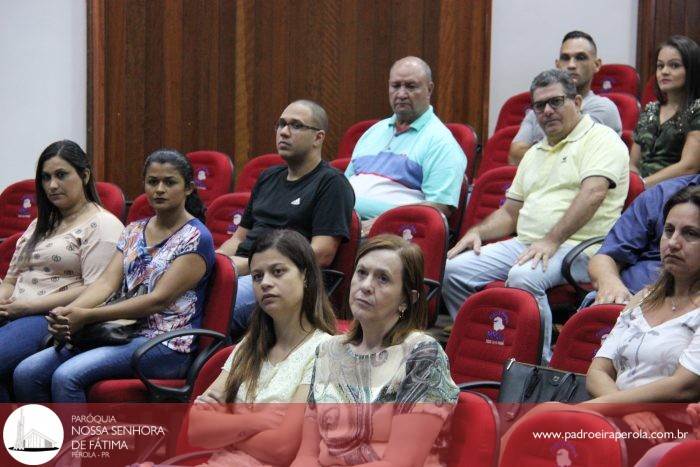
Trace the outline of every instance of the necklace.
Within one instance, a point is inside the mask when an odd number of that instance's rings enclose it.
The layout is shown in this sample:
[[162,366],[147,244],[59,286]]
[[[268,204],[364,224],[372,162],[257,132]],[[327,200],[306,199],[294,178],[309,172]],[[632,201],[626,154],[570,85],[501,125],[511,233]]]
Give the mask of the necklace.
[[291,354],[295,350],[299,347],[310,337],[313,332],[314,331],[310,331],[295,345],[285,354],[284,358],[283,358],[279,361],[276,363],[278,364],[286,360]]
[[[671,304],[672,313],[676,313],[676,311],[680,308],[677,303],[675,297],[669,297]],[[689,297],[689,302],[692,304],[694,304],[693,299]]]

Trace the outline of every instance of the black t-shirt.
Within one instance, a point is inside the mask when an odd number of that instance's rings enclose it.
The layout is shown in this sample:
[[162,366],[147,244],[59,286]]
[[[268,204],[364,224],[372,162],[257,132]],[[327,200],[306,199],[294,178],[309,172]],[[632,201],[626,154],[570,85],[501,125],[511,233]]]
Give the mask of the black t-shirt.
[[314,236],[325,236],[342,237],[344,242],[348,239],[352,212],[355,201],[354,191],[343,173],[329,166],[325,161],[321,161],[318,166],[298,180],[287,181],[288,170],[287,166],[274,166],[264,171],[258,179],[252,191],[250,200],[243,215],[240,226],[249,230],[246,238],[237,249],[236,256],[248,257],[254,240],[267,229],[289,229],[297,231],[310,240]]

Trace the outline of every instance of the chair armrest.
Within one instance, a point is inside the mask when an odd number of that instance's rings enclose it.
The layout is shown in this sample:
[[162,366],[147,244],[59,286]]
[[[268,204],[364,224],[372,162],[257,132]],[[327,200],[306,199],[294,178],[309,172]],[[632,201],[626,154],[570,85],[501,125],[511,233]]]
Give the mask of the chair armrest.
[[430,279],[424,278],[423,281],[424,285],[428,287],[428,291],[426,295],[426,301],[430,301],[441,288],[441,284],[437,281]]
[[603,235],[598,237],[594,237],[582,242],[570,250],[564,258],[561,267],[561,273],[568,283],[574,288],[577,293],[583,297],[590,291],[582,288],[574,278],[571,273],[571,267],[576,258],[588,248],[595,244],[602,243],[605,237]]
[[478,381],[473,381],[459,384],[457,385],[460,391],[469,391],[483,388],[500,389],[501,383],[497,381],[481,380],[476,380]]
[[322,269],[323,277],[327,295],[330,296],[338,287],[341,283],[344,277],[344,273],[340,271],[331,269]]
[[[226,336],[218,332],[205,329],[181,329],[164,333],[149,340],[134,351],[131,361],[132,368],[137,377],[141,380],[148,390],[150,399],[155,402],[170,400],[181,402],[187,402],[194,385],[194,382],[199,371],[204,364],[225,342]],[[165,387],[153,383],[143,375],[139,364],[142,357],[150,350],[168,340],[188,335],[197,336],[207,336],[213,338],[214,342],[198,353],[187,372],[185,385],[178,388]]]

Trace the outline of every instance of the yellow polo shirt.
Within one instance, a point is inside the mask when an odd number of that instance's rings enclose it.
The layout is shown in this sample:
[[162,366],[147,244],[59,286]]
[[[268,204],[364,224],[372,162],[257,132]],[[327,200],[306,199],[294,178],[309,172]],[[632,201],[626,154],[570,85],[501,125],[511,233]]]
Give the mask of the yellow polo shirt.
[[629,182],[629,159],[627,147],[616,133],[606,126],[596,123],[587,115],[583,115],[580,121],[567,137],[554,146],[550,146],[545,138],[527,151],[520,164],[513,182],[506,194],[508,198],[525,203],[519,213],[516,232],[518,240],[526,244],[542,239],[562,217],[579,191],[582,182],[586,177],[599,176],[607,178],[611,183],[605,199],[590,220],[565,242],[574,245],[594,236],[606,235],[620,215],[627,195]]

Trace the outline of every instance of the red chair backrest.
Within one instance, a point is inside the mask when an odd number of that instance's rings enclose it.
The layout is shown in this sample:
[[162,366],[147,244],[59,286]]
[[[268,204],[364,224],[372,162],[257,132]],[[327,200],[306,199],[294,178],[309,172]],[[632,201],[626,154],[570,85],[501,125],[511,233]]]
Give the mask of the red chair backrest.
[[582,309],[568,319],[560,333],[550,362],[550,366],[561,370],[585,374],[593,358],[604,340],[614,326],[618,316],[624,307],[621,305],[608,304],[592,306]]
[[199,196],[207,207],[212,201],[218,197],[230,191],[233,183],[233,165],[230,157],[222,152],[207,150],[188,152],[187,156],[193,168],[194,180]]
[[451,438],[449,450],[447,456],[447,463],[448,467],[470,466],[475,467],[494,467],[500,447],[500,439],[499,418],[494,404],[489,398],[481,394],[469,391],[460,392],[458,402],[451,419]]
[[146,194],[141,194],[135,198],[128,212],[126,222],[127,224],[146,218],[154,216],[155,212],[149,203]]
[[490,214],[499,208],[505,202],[505,193],[510,186],[518,168],[514,166],[503,166],[487,171],[476,179],[461,227],[459,236],[460,238],[465,234],[468,229],[482,221]]
[[629,65],[621,64],[603,64],[593,78],[591,84],[591,88],[596,94],[619,93],[626,93],[636,98],[639,94],[639,84],[640,78],[635,68]]
[[104,208],[116,216],[119,220],[123,222],[126,211],[126,203],[124,194],[120,187],[112,183],[106,182],[97,182],[96,187],[100,200]]
[[258,156],[250,160],[245,164],[238,177],[234,191],[235,192],[251,192],[258,178],[262,172],[268,168],[273,166],[286,164],[283,158],[278,154],[271,153]]
[[214,243],[217,248],[232,236],[238,228],[247,205],[250,199],[250,192],[241,192],[239,193],[231,193],[225,194],[215,199],[207,209],[206,224],[212,235]]
[[[620,467],[626,466],[627,460],[625,445],[621,434],[613,422],[596,413],[570,410],[539,412],[522,418],[512,430],[503,450],[500,462],[500,466],[539,467],[562,465],[569,465],[573,467],[591,466]],[[565,440],[566,433],[595,433],[601,436],[571,439]],[[549,433],[546,438],[541,433]],[[539,438],[534,437],[539,433]]]
[[656,467],[676,467],[680,466],[693,467],[700,465],[700,440],[688,440],[680,443],[667,452],[656,465]]
[[378,119],[372,119],[360,121],[350,126],[345,132],[339,141],[336,159],[347,158],[351,157],[355,146],[360,137],[373,125],[379,121]]
[[[446,219],[440,211],[432,206],[422,205],[405,205],[388,210],[376,218],[370,230],[368,237],[372,237],[384,233],[395,234],[419,246],[423,252],[424,260],[424,277],[442,283],[448,245],[448,227]],[[429,304],[429,326],[435,322],[440,295],[438,292]]]
[[[449,359],[452,377],[457,384],[477,380],[485,380],[500,381],[504,363],[513,358],[522,363],[539,364],[541,358],[543,337],[543,325],[538,305],[533,296],[526,291],[514,288],[494,288],[481,291],[469,297],[460,308],[447,344],[446,352]],[[495,390],[485,390],[480,391],[495,400]]]
[[[450,234],[456,237],[460,231],[466,209],[466,205],[468,197],[469,186],[468,185],[468,178],[464,175],[461,186],[458,204],[449,217],[448,222]],[[458,238],[452,238],[455,242]]]
[[629,177],[629,185],[627,198],[626,198],[623,209],[626,209],[634,200],[638,196],[643,192],[645,188],[644,183],[641,178],[637,173],[630,171]]
[[453,136],[463,151],[467,159],[467,168],[465,173],[469,178],[471,180],[475,171],[474,163],[475,164],[478,145],[478,137],[474,129],[469,124],[455,123],[445,123],[446,127],[450,130]]
[[633,142],[633,131],[629,130],[623,130],[621,136],[621,138],[628,148],[628,150],[631,150]]
[[0,238],[5,238],[17,233],[24,232],[31,222],[37,215],[37,205],[35,187],[35,182],[32,178],[11,184],[0,193]]
[[342,159],[337,159],[330,161],[330,165],[338,170],[343,173],[344,173],[348,166],[350,162],[351,158],[340,158]]
[[[209,281],[202,323],[201,327],[207,329],[219,332],[225,335],[229,335],[232,310],[235,302],[237,290],[237,281],[236,274],[229,256],[217,253],[215,259],[215,265]],[[204,348],[211,342],[211,338],[201,336],[199,342],[198,349]]]
[[329,268],[344,273],[342,281],[330,297],[334,309],[339,317],[351,316],[347,307],[350,284],[354,271],[354,264],[360,244],[361,234],[361,222],[358,213],[353,210],[352,213],[349,238],[347,242],[343,242],[339,245],[332,263]]
[[640,105],[635,96],[629,94],[613,92],[609,92],[604,96],[608,98],[615,104],[618,109],[620,116],[623,130],[632,130],[636,127],[640,111]]
[[654,83],[656,79],[655,73],[653,73],[648,79],[643,90],[641,104],[642,108],[646,107],[648,103],[658,101],[656,94],[655,95]]
[[513,139],[519,130],[519,126],[515,125],[505,127],[498,130],[487,140],[478,168],[477,177],[479,177],[489,170],[500,167],[509,165],[508,158],[509,150]]
[[511,97],[504,103],[499,112],[496,128],[496,130],[510,126],[519,126],[524,118],[526,112],[531,106],[531,96],[529,92],[522,92]]
[[15,251],[17,241],[21,236],[23,232],[18,232],[6,238],[0,245],[0,278],[4,279]]

